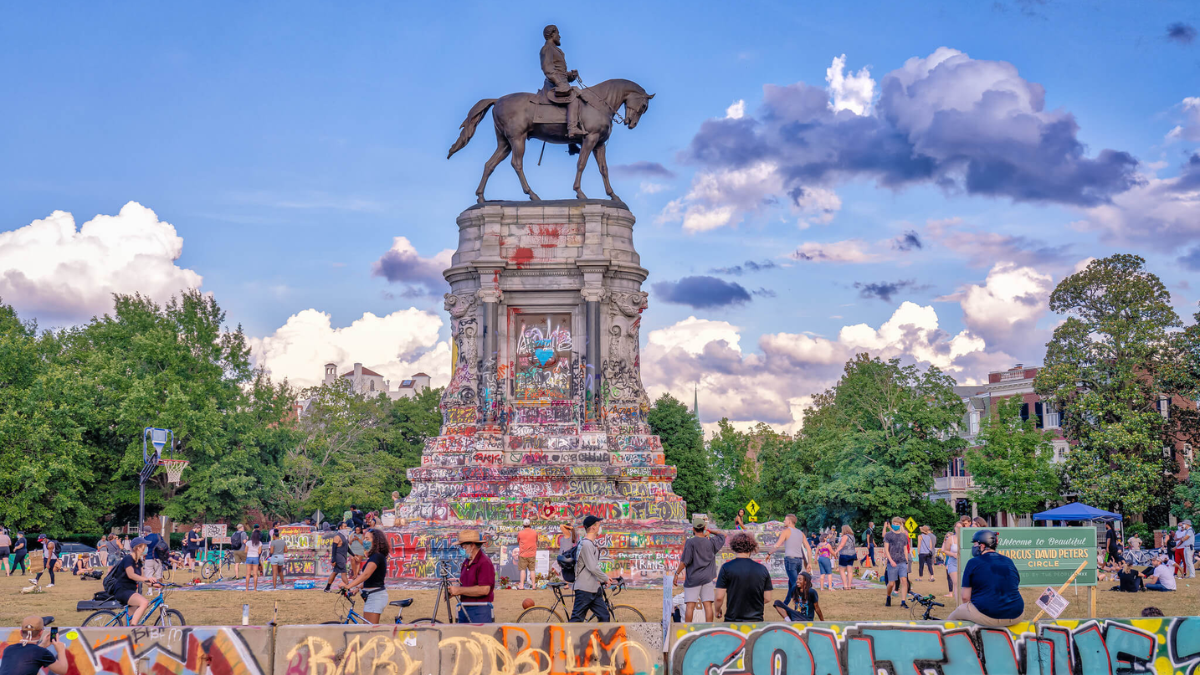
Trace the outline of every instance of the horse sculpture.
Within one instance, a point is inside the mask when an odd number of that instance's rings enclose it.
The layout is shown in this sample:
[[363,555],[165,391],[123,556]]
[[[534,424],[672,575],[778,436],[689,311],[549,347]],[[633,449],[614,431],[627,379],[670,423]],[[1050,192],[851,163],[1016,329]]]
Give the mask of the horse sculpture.
[[523,172],[523,160],[527,138],[536,139],[555,144],[579,145],[579,153],[574,189],[578,199],[587,199],[580,186],[582,175],[590,154],[594,154],[607,194],[612,200],[619,201],[610,184],[606,159],[606,143],[613,129],[613,119],[621,105],[625,105],[624,122],[629,129],[634,129],[654,96],[632,81],[612,78],[580,92],[585,103],[581,111],[580,120],[585,132],[584,136],[567,137],[565,108],[540,103],[540,95],[528,93],[515,93],[496,99],[483,99],[473,106],[462,125],[459,137],[449,150],[448,158],[467,145],[484,115],[494,104],[493,117],[498,147],[485,164],[482,178],[476,192],[478,203],[484,203],[485,186],[496,166],[512,152],[511,163],[519,178],[523,191],[534,201],[541,200],[530,187]]

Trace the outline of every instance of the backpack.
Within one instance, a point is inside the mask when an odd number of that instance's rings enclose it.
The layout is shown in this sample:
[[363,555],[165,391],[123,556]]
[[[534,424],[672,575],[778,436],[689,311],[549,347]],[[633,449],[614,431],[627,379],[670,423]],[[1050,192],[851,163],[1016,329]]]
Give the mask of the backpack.
[[231,535],[230,544],[232,550],[241,550],[244,543],[245,533],[240,531],[236,531]]
[[557,555],[557,561],[561,570],[563,580],[569,583],[574,583],[576,580],[576,572],[575,570],[580,542],[566,551]]

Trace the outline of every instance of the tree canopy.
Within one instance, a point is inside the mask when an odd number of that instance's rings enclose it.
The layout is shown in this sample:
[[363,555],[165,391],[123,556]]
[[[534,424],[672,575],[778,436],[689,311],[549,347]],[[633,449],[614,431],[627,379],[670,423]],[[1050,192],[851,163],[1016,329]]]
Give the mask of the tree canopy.
[[1031,513],[1043,509],[1048,501],[1060,498],[1060,478],[1052,463],[1054,432],[1037,430],[1035,417],[1021,418],[1022,402],[1020,396],[1012,396],[998,401],[995,415],[984,418],[977,438],[980,445],[968,449],[965,454],[967,468],[973,476],[978,490],[972,495],[982,512],[991,514],[1001,512],[1020,514]]

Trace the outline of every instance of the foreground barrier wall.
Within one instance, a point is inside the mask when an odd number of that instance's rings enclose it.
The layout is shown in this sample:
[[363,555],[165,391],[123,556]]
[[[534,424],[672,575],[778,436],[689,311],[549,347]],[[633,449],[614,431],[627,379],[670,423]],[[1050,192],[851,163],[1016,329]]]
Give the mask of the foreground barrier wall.
[[[1117,675],[1124,672],[1160,675],[1200,675],[1200,616],[1157,619],[1060,620],[997,630],[950,622],[911,623],[697,624],[673,627],[665,662],[660,624],[511,624],[430,626],[340,626],[215,627],[92,629],[62,629],[72,675],[712,675]],[[0,649],[20,639],[18,629],[0,629]]]
[[670,675],[703,675],[714,671],[727,675],[880,675],[881,668],[891,675],[919,675],[940,670],[941,675],[1111,675],[1122,672],[1155,673],[1159,675],[1196,675],[1200,654],[1200,617],[1085,621],[1065,620],[1018,624],[1010,629],[996,629],[952,622],[889,624],[875,622],[792,624],[704,624],[672,628],[669,668]]
[[[141,628],[61,628],[59,638],[65,643],[70,669],[67,675],[268,675],[274,642],[271,629],[267,627],[199,627],[164,628],[145,627]],[[20,630],[0,628],[0,649],[20,640]]]

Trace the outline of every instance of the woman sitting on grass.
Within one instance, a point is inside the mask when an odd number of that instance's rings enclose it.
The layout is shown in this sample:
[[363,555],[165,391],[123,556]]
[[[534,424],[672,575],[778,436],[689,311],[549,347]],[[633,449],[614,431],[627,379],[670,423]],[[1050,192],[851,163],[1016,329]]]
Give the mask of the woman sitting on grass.
[[[814,615],[821,621],[825,621],[823,613],[819,605],[817,591],[813,589],[811,581],[811,574],[807,572],[801,572],[792,595],[785,602],[775,601],[773,604],[782,619],[793,621],[813,621]],[[788,606],[789,602],[795,609]]]

